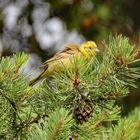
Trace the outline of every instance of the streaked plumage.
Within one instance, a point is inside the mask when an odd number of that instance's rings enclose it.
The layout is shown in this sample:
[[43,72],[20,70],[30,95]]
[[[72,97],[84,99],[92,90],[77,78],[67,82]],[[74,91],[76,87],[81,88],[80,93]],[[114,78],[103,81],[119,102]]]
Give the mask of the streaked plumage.
[[83,43],[79,46],[78,46],[74,44],[69,44],[62,50],[57,53],[51,58],[49,60],[45,61],[41,67],[42,69],[43,67],[43,72],[35,79],[32,81],[31,80],[31,85],[33,84],[40,79],[44,78],[48,76],[50,76],[55,72],[58,70],[60,71],[63,67],[70,68],[71,64],[71,60],[69,60],[73,57],[76,57],[83,58],[87,59],[87,61],[95,56],[97,49],[98,51],[97,46],[95,43],[96,42],[90,41],[86,41],[88,42]]

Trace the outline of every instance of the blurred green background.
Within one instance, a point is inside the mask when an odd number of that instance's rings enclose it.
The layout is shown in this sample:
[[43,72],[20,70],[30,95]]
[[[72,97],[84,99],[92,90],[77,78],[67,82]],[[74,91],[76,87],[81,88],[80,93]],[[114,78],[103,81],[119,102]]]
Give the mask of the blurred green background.
[[[11,55],[18,51],[24,51],[30,55],[30,59],[24,70],[24,73],[30,73],[32,69],[32,77],[39,72],[36,68],[41,65],[41,63],[50,57],[56,52],[64,47],[68,43],[74,43],[79,44],[86,40],[93,40],[97,43],[100,48],[102,48],[102,41],[107,40],[110,33],[114,34],[118,34],[120,33],[130,38],[130,43],[138,45],[139,40],[140,24],[140,12],[139,14],[140,1],[138,0],[78,0],[1,0],[0,3],[0,53],[4,56]],[[139,88],[137,89],[130,89],[131,92],[128,97],[125,98],[118,101],[121,104],[123,101],[123,108],[124,112],[128,112],[136,106],[140,104]]]

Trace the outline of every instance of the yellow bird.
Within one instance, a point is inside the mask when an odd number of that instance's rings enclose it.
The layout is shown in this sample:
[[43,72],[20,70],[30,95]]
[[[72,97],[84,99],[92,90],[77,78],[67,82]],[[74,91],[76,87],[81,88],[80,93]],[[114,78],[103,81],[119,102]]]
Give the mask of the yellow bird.
[[71,58],[73,58],[77,57],[82,59],[83,58],[87,60],[87,61],[91,59],[95,56],[97,51],[99,51],[95,42],[91,41],[88,41],[83,43],[79,46],[78,46],[74,44],[70,44],[66,45],[66,47],[62,50],[57,53],[51,58],[49,60],[45,61],[41,67],[43,68],[43,72],[36,78],[31,81],[30,84],[30,85],[34,85],[35,82],[39,80],[48,76],[50,76],[55,72],[58,70],[59,71],[64,68],[64,67],[69,68],[71,64]]

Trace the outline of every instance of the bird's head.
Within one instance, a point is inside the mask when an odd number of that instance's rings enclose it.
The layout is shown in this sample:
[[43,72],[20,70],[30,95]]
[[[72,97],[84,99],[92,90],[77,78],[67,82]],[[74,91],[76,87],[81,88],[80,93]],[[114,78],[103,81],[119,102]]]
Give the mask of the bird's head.
[[99,50],[97,47],[96,43],[92,41],[88,41],[83,43],[79,46],[81,47],[79,48],[82,54],[85,55],[86,58],[93,58],[91,57],[95,56],[96,52],[100,51]]

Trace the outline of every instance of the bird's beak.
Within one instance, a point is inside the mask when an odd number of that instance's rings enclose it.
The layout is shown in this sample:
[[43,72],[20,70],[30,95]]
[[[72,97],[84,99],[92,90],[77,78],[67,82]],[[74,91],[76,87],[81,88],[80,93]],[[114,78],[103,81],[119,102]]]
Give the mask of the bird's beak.
[[97,52],[101,51],[97,48],[94,50]]

